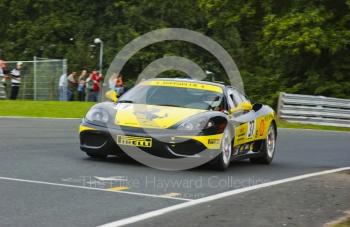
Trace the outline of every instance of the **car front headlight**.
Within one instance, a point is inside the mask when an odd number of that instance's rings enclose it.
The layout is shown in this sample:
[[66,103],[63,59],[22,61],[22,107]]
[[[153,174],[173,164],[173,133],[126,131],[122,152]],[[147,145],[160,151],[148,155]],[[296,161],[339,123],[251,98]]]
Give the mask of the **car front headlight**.
[[91,122],[103,123],[107,123],[109,119],[109,116],[106,110],[99,108],[94,108],[89,110],[85,117],[85,119]]
[[178,129],[183,130],[201,130],[209,128],[213,126],[214,124],[215,123],[211,120],[207,118],[199,118],[197,119],[193,119],[186,121],[182,123],[178,126]]
[[225,117],[219,116],[196,116],[198,117],[193,117],[186,120],[175,126],[175,129],[179,130],[190,131],[200,133],[206,135],[220,134],[224,131],[227,125],[227,120]]

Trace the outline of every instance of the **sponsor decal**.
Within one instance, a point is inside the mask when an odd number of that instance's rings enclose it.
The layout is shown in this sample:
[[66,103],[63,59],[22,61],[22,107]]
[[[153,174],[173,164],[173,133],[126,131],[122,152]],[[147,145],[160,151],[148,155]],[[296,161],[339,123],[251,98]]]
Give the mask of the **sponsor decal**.
[[183,81],[169,81],[163,80],[165,81],[159,80],[161,81],[150,81],[144,82],[140,85],[162,86],[172,87],[185,88],[198,89],[202,90],[206,90],[215,92],[219,93],[223,93],[223,89],[218,86],[206,84],[189,82]]
[[132,146],[139,147],[152,147],[152,138],[141,137],[127,136],[122,135],[118,135],[117,138],[117,144],[120,145]]
[[208,144],[219,144],[220,143],[220,139],[208,139]]
[[263,136],[265,129],[265,121],[263,120],[261,120],[260,125],[259,132],[259,136]]

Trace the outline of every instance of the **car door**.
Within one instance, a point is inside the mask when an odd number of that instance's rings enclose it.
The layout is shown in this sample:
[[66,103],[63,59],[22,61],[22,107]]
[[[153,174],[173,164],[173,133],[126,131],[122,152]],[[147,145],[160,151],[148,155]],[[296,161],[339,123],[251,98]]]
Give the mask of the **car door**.
[[256,130],[256,120],[254,117],[254,112],[251,110],[244,109],[242,106],[243,103],[248,103],[251,105],[250,101],[242,94],[238,91],[231,88],[228,92],[228,99],[232,101],[233,105],[230,113],[233,121],[235,125],[235,130],[234,147],[238,148],[238,151],[243,153],[251,149],[250,145],[251,145],[255,138]]

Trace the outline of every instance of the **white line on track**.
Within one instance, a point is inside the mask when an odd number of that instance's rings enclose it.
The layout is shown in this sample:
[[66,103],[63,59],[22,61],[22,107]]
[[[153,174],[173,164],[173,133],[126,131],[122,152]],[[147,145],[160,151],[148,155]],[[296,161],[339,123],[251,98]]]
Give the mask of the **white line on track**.
[[0,177],[0,180],[4,180],[11,181],[20,182],[33,183],[38,184],[55,186],[71,188],[84,189],[89,190],[102,191],[107,192],[124,194],[140,196],[158,198],[169,199],[174,200],[187,201],[191,201],[191,199],[181,198],[177,197],[173,197],[162,195],[149,194],[125,191],[114,191],[109,189],[97,188],[82,186],[76,185],[64,184],[48,182],[31,180],[22,179],[14,178]]
[[168,207],[153,211],[120,220],[99,226],[100,227],[115,227],[127,225],[158,216],[174,211],[196,205],[227,197],[230,196],[258,189],[265,188],[285,183],[290,182],[296,181],[312,177],[338,172],[346,170],[350,170],[350,167],[343,167],[345,168],[340,168],[323,171],[307,174],[297,176],[283,179],[265,183],[247,187],[233,190],[217,194],[199,199],[183,203]]

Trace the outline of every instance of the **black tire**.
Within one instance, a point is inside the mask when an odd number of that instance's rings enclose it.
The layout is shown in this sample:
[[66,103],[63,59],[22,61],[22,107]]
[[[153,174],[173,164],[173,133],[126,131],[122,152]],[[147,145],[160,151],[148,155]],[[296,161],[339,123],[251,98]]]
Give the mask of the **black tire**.
[[250,160],[252,163],[261,164],[267,164],[267,165],[271,163],[273,159],[275,153],[276,143],[276,130],[273,124],[271,124],[269,128],[268,134],[266,139],[261,142],[261,144],[259,152],[259,156],[250,158]]
[[222,141],[220,149],[220,154],[218,154],[212,162],[212,166],[217,170],[221,171],[225,171],[229,167],[231,160],[233,146],[232,145],[232,139],[230,130],[226,129],[223,135]]
[[86,155],[92,158],[99,159],[106,159],[108,155],[104,154],[90,152],[86,152]]

